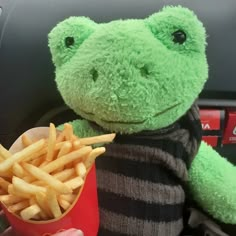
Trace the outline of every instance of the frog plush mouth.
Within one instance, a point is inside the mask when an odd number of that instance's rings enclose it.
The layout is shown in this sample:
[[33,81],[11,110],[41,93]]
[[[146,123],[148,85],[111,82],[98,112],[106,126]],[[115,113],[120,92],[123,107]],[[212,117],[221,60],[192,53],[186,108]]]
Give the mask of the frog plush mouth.
[[[148,118],[145,119],[141,121],[115,121],[111,120],[101,119],[102,122],[114,124],[122,124],[127,125],[132,124],[136,125],[135,124],[139,125],[137,124],[142,124],[146,122]],[[178,103],[176,104],[175,104],[159,112],[158,112],[153,116],[150,118],[154,118],[163,114],[164,114],[169,111],[175,108],[181,104],[182,103]],[[95,114],[91,112],[83,111],[85,110],[80,109],[80,111],[88,116],[93,117],[95,116]]]

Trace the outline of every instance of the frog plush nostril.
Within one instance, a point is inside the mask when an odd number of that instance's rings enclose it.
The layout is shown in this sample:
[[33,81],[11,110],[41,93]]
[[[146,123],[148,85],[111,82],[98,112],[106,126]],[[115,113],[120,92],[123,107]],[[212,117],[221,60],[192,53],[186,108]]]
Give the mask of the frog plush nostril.
[[96,81],[98,78],[98,71],[97,70],[93,68],[94,69],[91,69],[90,73],[94,82],[96,82]]
[[147,78],[148,77],[150,73],[148,68],[146,65],[140,68],[140,73],[142,77]]

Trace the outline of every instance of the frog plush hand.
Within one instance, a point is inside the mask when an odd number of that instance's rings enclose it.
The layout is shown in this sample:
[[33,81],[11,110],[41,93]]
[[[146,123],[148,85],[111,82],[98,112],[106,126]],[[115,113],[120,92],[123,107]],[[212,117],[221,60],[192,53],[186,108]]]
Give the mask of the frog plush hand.
[[[203,88],[208,76],[208,66],[205,52],[206,40],[205,30],[202,24],[190,10],[180,7],[166,7],[161,12],[154,14],[143,20],[120,20],[102,24],[98,24],[86,17],[72,17],[58,24],[49,34],[49,45],[56,68],[56,82],[59,90],[64,100],[83,120],[76,120],[72,122],[76,133],[80,136],[87,136],[110,132],[117,132],[115,142],[106,146],[106,154],[96,161],[100,214],[100,226],[99,235],[149,235],[174,236],[179,235],[183,227],[183,210],[186,197],[194,197],[198,204],[215,218],[223,222],[236,224],[236,169],[211,148],[201,141],[201,127],[198,110],[195,101]],[[190,194],[185,189],[187,183],[190,189]]]

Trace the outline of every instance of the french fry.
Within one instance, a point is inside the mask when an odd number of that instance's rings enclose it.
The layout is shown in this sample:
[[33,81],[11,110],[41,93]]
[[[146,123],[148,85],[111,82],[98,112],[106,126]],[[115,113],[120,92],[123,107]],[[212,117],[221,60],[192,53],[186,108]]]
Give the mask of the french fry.
[[5,178],[12,178],[12,174],[11,171],[7,171],[9,172],[4,172],[0,173],[0,177]]
[[40,207],[36,204],[34,205],[32,205],[26,208],[20,212],[20,217],[21,215],[22,219],[27,220],[34,218],[40,211]]
[[71,162],[65,165],[65,169],[69,169],[74,167],[74,162]]
[[22,143],[24,146],[25,147],[26,147],[32,144],[34,142],[25,134],[23,134],[21,138],[22,139]]
[[105,152],[105,148],[103,147],[98,147],[100,148],[93,149],[87,157],[84,162],[84,164],[87,169],[95,162],[95,160],[97,157]]
[[1,195],[0,197],[0,201],[7,205],[9,204],[13,204],[19,202],[23,200],[23,198],[16,196],[8,194],[9,195]]
[[32,160],[30,164],[34,165],[35,166],[40,166],[42,163],[46,158],[47,157],[43,155],[39,157],[33,160]]
[[8,191],[8,187],[11,183],[0,177],[0,185],[3,190]]
[[73,142],[79,139],[78,138],[77,136],[73,134],[71,140]]
[[73,203],[76,198],[76,195],[74,194],[63,194],[58,197],[60,198],[69,202],[69,203]]
[[12,182],[15,189],[22,193],[25,193],[34,195],[40,192],[46,193],[46,188],[44,187],[38,186],[31,184],[30,184],[19,178],[15,176],[13,176]]
[[[60,150],[57,156],[57,158],[59,158],[64,155],[65,155],[70,152],[71,148],[72,148],[72,144],[71,143],[67,141],[67,143],[66,141]],[[61,167],[56,170],[58,172],[62,171],[64,167]]]
[[43,208],[40,208],[40,212],[38,214],[39,218],[38,216],[38,220],[45,220],[49,218],[46,213],[41,209]]
[[55,150],[58,150],[62,148],[62,147],[65,143],[66,142],[68,141],[64,141],[62,142],[56,143],[55,148]]
[[46,141],[42,139],[27,147],[21,151],[14,154],[11,157],[0,163],[0,173],[8,170],[12,167],[15,162],[17,162],[21,161],[26,157],[30,155],[35,152],[39,151],[43,146],[45,142]]
[[17,197],[25,198],[29,199],[31,196],[31,194],[25,193],[20,192],[15,189],[13,185],[14,184],[10,184],[8,188],[8,193],[14,196],[19,196]]
[[31,197],[29,200],[30,205],[32,205],[36,204],[36,200],[35,197]]
[[47,164],[46,166],[42,167],[42,168],[45,172],[49,173],[69,163],[74,161],[75,160],[81,159],[82,157],[92,151],[92,148],[88,146],[86,147],[84,147],[79,150],[74,151],[59,158]]
[[38,186],[43,186],[41,187],[45,186],[45,182],[40,180],[37,180],[31,183]]
[[24,177],[21,179],[28,183],[31,183],[36,180],[35,179],[32,175],[28,175]]
[[26,208],[29,207],[29,200],[24,200],[22,201],[21,201],[12,205],[8,206],[8,209],[9,211],[14,213],[21,210]]
[[[47,152],[47,147],[42,148],[39,152],[32,153],[34,154],[28,156],[28,157],[24,159],[24,162],[29,162],[35,159],[40,157],[41,156],[46,154]],[[60,143],[56,143],[55,147],[55,151],[59,150],[63,145],[65,142],[58,142]]]
[[77,175],[83,178],[86,174],[87,172],[85,164],[82,163],[84,162],[79,162],[81,163],[76,164],[75,169]]
[[7,194],[7,191],[1,188],[0,189],[0,195],[4,195]]
[[84,181],[80,176],[78,176],[65,182],[64,183],[69,187],[74,190],[75,189],[83,185]]
[[8,159],[11,155],[11,153],[0,144],[0,156],[2,159],[3,160]]
[[103,143],[108,143],[112,142],[115,137],[115,136],[114,132],[113,134],[108,134],[97,136],[85,138],[81,138],[80,140],[81,144],[85,145],[89,145]]
[[60,207],[58,203],[57,197],[55,191],[49,188],[48,187],[46,197],[49,208],[51,211],[51,212],[55,218],[57,218],[61,216],[62,214]]
[[60,132],[56,139],[56,143],[59,143],[65,141],[65,135],[63,131],[61,132]]
[[34,153],[31,155],[30,155],[24,159],[24,162],[31,162],[36,159],[37,159],[41,156],[45,155],[47,152],[47,148],[45,147],[43,148],[39,151]]
[[13,164],[12,170],[14,175],[18,177],[23,178],[25,176],[25,172],[21,165],[20,164],[16,162],[17,163]]
[[58,201],[60,206],[65,210],[67,210],[71,205],[71,203],[63,199],[59,198]]
[[66,140],[72,140],[73,138],[73,128],[71,124],[67,123],[65,123],[64,126],[64,132]]
[[40,207],[45,213],[47,216],[47,218],[52,218],[53,216],[50,210],[46,200],[46,195],[42,193],[40,193],[36,195],[36,201],[37,203]]
[[59,193],[64,193],[64,194],[68,193],[72,193],[72,190],[60,181],[52,176],[41,169],[32,165],[25,163],[22,164],[22,165],[24,168],[26,170],[33,176],[37,179],[43,181],[54,189]]
[[32,220],[36,220],[36,221],[40,220],[41,215],[40,217],[41,210],[40,208],[40,212],[35,215],[30,219]]
[[50,123],[49,134],[48,148],[47,153],[46,160],[49,161],[53,160],[54,153],[56,142],[56,129],[54,124]]
[[[47,215],[42,208],[41,209],[39,205],[38,205],[40,209],[40,212],[32,218],[37,220],[41,219],[46,219],[49,217]],[[30,205],[34,205],[37,204],[36,198],[35,197],[31,197],[29,201]]]
[[46,160],[42,162],[39,167],[41,168],[45,166],[51,162]]
[[76,150],[82,147],[83,146],[85,145],[82,145],[80,141],[79,140],[75,140],[74,142],[73,140],[73,149]]
[[65,142],[61,148],[58,154],[57,158],[61,158],[60,157],[65,155],[69,153],[72,147],[72,144],[69,142]]
[[53,177],[61,181],[62,181],[62,182],[67,180],[75,174],[75,169],[73,168],[69,169],[66,169],[60,172],[53,175]]

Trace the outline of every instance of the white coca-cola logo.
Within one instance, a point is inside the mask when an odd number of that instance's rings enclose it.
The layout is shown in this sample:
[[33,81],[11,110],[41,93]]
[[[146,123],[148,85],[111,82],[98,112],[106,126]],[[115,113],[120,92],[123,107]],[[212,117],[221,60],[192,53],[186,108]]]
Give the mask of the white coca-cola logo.
[[236,125],[233,130],[233,135],[236,135]]
[[202,122],[202,128],[203,130],[207,130],[211,129],[211,128],[209,124],[203,124]]

